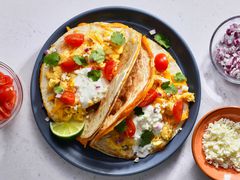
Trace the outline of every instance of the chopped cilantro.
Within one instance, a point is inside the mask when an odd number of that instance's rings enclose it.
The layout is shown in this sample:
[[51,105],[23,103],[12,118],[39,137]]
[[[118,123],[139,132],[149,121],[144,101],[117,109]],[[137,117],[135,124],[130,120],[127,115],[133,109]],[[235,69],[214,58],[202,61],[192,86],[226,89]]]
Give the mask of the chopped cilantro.
[[120,133],[123,133],[125,131],[126,127],[126,120],[124,120],[116,126],[115,129],[116,130]]
[[134,109],[135,115],[139,116],[144,115],[144,112],[143,112],[141,107],[135,107]]
[[105,59],[105,51],[104,53],[103,49],[99,48],[97,49],[92,51],[89,57],[89,59],[96,61],[98,63],[102,63]]
[[63,88],[60,86],[56,86],[55,88],[54,86],[54,92],[57,94],[61,94],[59,93],[63,92]]
[[165,89],[169,86],[170,82],[171,81],[165,81],[167,82],[163,82],[161,85],[161,88],[164,89]]
[[177,88],[173,85],[175,84],[170,84],[170,81],[169,81],[162,83],[161,88],[167,93],[172,94],[176,94],[177,92]]
[[164,35],[160,34],[156,34],[154,37],[154,40],[160,44],[162,46],[167,49],[170,47],[170,42]]
[[186,81],[186,77],[184,76],[185,75],[180,72],[179,72],[175,74],[174,79],[176,82],[181,82]]
[[122,33],[115,31],[117,32],[113,32],[113,34],[111,36],[111,41],[115,44],[119,46],[123,45],[125,42],[125,38]]
[[82,66],[87,66],[88,64],[85,58],[81,56],[77,55],[76,54],[73,58],[74,62],[79,65]]
[[148,130],[144,130],[142,134],[141,133],[141,137],[140,144],[138,144],[142,147],[150,143],[151,143],[151,142],[154,137],[154,136],[153,132]]
[[50,66],[54,66],[58,65],[59,60],[60,62],[60,57],[58,53],[56,52],[52,52],[54,53],[48,54],[46,55],[43,60],[45,61],[43,62]]
[[172,94],[177,94],[178,89],[173,85],[175,84],[173,84],[169,85],[166,89],[163,90],[167,93]]
[[98,81],[98,80],[101,76],[101,71],[99,70],[92,70],[87,73],[88,78],[90,78],[94,81]]

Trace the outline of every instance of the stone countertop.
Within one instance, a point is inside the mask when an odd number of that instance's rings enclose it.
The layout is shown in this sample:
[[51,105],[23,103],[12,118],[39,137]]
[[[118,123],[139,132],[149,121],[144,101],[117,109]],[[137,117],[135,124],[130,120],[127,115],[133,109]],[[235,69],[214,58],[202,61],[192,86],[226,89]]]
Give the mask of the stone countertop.
[[131,176],[114,178],[96,175],[77,168],[68,163],[55,153],[45,141],[37,127],[31,110],[30,95],[30,83],[33,67],[37,56],[40,49],[48,38],[59,26],[72,17],[87,10],[99,7],[108,6],[128,6],[144,10],[151,13],[166,22],[182,36],[190,48],[197,62],[200,71],[202,87],[202,98],[201,105],[197,121],[206,113],[211,110],[221,106],[236,105],[240,106],[239,86],[234,85],[225,81],[217,74],[210,61],[208,50],[211,36],[216,27],[224,20],[232,16],[239,14],[240,1],[234,0],[224,0],[220,1],[216,0],[209,1],[187,0],[178,1],[174,0],[164,1],[129,0],[113,1],[109,0],[95,1],[63,0],[59,1],[55,0],[45,0],[39,1],[23,0],[19,1],[11,0],[5,1],[1,0],[0,13],[0,60],[11,66],[20,77],[23,86],[24,94],[24,99],[22,109],[16,118],[7,126],[0,130],[0,180],[17,180],[21,179],[28,180],[36,179],[61,180],[84,179],[100,179],[104,180],[113,179],[135,180],[148,179],[154,180],[161,179],[167,180],[182,179],[190,180],[194,179],[199,180],[208,179],[196,165],[192,156],[191,147],[191,134],[180,150],[160,165],[146,172]]

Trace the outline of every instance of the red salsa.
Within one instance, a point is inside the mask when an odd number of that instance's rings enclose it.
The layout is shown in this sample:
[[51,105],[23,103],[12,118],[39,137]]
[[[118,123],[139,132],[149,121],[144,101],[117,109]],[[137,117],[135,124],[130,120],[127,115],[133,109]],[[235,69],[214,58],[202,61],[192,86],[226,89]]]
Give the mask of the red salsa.
[[13,85],[13,80],[10,76],[6,75],[1,72],[0,73],[0,121],[4,121],[8,119],[11,115],[15,105],[16,101],[16,92]]

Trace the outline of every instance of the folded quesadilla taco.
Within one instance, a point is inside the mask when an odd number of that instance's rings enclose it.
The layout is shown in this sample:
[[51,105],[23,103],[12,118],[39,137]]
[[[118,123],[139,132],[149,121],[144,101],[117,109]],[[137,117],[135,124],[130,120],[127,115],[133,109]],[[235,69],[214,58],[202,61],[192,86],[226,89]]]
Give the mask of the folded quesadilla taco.
[[40,80],[40,85],[42,96],[44,106],[50,118],[56,122],[79,121],[84,122],[85,126],[83,132],[78,140],[85,144],[89,141],[101,126],[118,97],[120,90],[127,79],[140,51],[141,45],[141,34],[130,28],[120,23],[107,23],[98,22],[94,23],[82,23],[70,30],[61,37],[47,50],[44,58],[44,62],[41,67]]
[[194,102],[194,94],[189,92],[186,78],[176,62],[169,53],[156,43],[149,39],[143,37],[142,50],[141,48],[140,54],[127,81],[121,90],[120,94],[109,115],[104,122],[102,127],[90,144],[90,146],[108,155],[126,159],[141,158],[145,157],[149,154],[162,150],[167,144],[177,133],[189,115],[189,102]]

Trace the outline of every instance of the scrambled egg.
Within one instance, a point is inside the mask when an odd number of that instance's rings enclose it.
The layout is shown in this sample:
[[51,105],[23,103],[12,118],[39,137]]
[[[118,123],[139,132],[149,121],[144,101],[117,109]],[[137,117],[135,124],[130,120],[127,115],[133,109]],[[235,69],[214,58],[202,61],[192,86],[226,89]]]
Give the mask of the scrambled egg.
[[[48,80],[48,90],[53,93],[56,86],[60,86],[63,90],[68,89],[75,91],[74,80],[76,76],[75,72],[69,73],[64,73],[59,65],[68,59],[76,55],[79,55],[88,58],[93,50],[95,50],[98,48],[103,48],[105,55],[105,59],[109,59],[114,60],[118,65],[120,61],[120,56],[123,52],[124,44],[119,46],[116,45],[111,42],[111,37],[112,33],[117,30],[112,28],[107,25],[102,24],[101,26],[105,29],[103,30],[99,31],[93,27],[88,33],[84,34],[84,41],[82,45],[76,48],[72,48],[64,44],[64,42],[61,46],[61,50],[57,52],[59,53],[60,59],[58,66],[50,67],[48,72],[46,73],[46,77]],[[75,100],[75,106],[71,107],[63,104],[59,99],[62,94],[54,94],[56,95],[51,95],[48,99],[54,103],[54,107],[52,112],[58,114],[59,118],[58,119],[62,121],[68,121],[71,119],[82,120],[84,115],[86,114],[86,110],[82,106],[80,102]],[[98,67],[103,68],[105,65],[105,63],[88,62],[88,67]],[[53,45],[48,52],[53,52],[57,51],[57,47]],[[124,32],[119,28],[119,31],[125,36]],[[67,27],[67,31],[71,31],[69,27]],[[75,30],[74,33],[79,33],[78,30]],[[93,105],[95,102],[88,102]],[[82,24],[78,25],[81,26]]]

